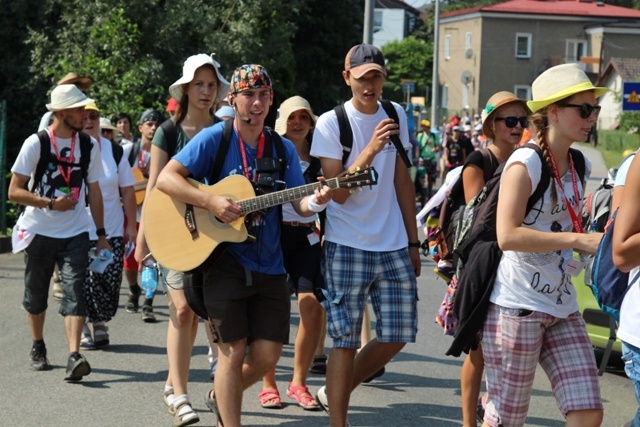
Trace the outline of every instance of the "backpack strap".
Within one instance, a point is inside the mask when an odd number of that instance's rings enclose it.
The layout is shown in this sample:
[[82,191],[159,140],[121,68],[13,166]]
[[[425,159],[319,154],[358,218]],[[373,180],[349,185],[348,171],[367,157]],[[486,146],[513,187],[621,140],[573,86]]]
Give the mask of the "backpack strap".
[[35,174],[29,190],[33,193],[39,185],[41,181],[47,166],[50,155],[51,146],[49,134],[45,128],[37,133],[40,143],[40,157],[37,164]]
[[488,148],[484,148],[479,150],[482,155],[483,159],[483,164],[484,180],[485,184],[493,175],[499,165],[496,158],[492,154]]
[[114,159],[117,167],[117,170],[119,170],[119,164],[124,154],[124,150],[123,147],[116,143],[112,141],[111,141],[113,156]]
[[176,153],[177,141],[178,136],[177,135],[177,129],[172,119],[168,119],[162,123],[160,127],[163,129],[164,136],[167,143],[167,152],[170,158]]
[[91,151],[93,144],[89,135],[83,132],[79,132],[80,150],[80,162],[79,160],[83,180],[86,182],[88,174],[88,170],[91,157]]
[[[280,135],[272,129],[268,127],[265,127],[266,133],[266,140],[272,140],[275,144],[276,152],[280,166],[280,179],[284,180],[287,163],[286,152],[285,154],[284,144]],[[265,148],[265,152],[271,153],[271,148],[270,146],[268,152]]]
[[[406,167],[409,168],[413,165],[412,164],[408,157],[406,150],[405,150],[399,137],[396,133],[391,136],[391,140],[394,144],[398,152]],[[383,108],[389,117],[394,120],[395,123],[399,125],[399,118],[396,110],[391,101],[385,99],[381,99],[380,101]]]
[[233,127],[233,119],[225,121],[222,137],[218,151],[215,158],[213,168],[210,177],[210,184],[218,182],[221,174],[223,164],[230,145],[231,134]]
[[135,167],[137,158],[140,152],[141,146],[141,141],[136,141],[138,142],[133,142],[131,151],[130,152],[128,157],[128,161],[131,167]]
[[[542,149],[537,144],[531,143],[527,143],[522,147],[527,147],[533,149],[538,155],[540,159],[542,165],[542,169],[541,178],[536,188],[532,194],[529,198],[527,203],[526,214],[528,214],[536,203],[541,199],[544,194],[550,183],[550,172],[547,164],[543,156]],[[583,160],[583,175],[584,173],[584,157]]]
[[351,152],[353,144],[353,136],[352,129],[349,122],[344,104],[341,104],[334,107],[335,112],[338,120],[340,136],[340,141],[342,145],[343,149],[342,164],[346,164],[348,158]]

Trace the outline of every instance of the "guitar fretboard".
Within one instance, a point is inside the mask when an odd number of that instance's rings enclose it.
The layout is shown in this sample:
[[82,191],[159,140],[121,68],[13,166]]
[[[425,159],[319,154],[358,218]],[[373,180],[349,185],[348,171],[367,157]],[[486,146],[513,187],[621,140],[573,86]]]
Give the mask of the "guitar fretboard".
[[340,182],[338,178],[326,179],[323,183],[318,182],[302,186],[275,192],[269,193],[237,202],[242,207],[242,215],[276,206],[300,199],[309,195],[314,194],[315,190],[320,188],[324,185],[334,189],[340,187]]

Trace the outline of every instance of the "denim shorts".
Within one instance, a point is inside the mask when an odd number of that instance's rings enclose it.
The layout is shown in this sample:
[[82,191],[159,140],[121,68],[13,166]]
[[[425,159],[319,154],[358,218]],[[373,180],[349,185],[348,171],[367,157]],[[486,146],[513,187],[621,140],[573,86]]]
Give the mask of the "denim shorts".
[[[640,405],[640,348],[634,346],[623,341],[622,344],[622,358],[625,363],[625,371],[627,375],[632,381],[634,386],[636,398],[639,405]],[[640,406],[636,411],[634,418],[630,423],[630,427],[640,427]]]
[[63,296],[60,306],[59,313],[63,315],[86,316],[86,310],[83,287],[89,261],[89,236],[87,232],[68,238],[53,238],[37,234],[25,251],[25,288],[23,303],[25,310],[31,314],[38,314],[44,312],[47,308],[48,291],[55,264],[59,267]]

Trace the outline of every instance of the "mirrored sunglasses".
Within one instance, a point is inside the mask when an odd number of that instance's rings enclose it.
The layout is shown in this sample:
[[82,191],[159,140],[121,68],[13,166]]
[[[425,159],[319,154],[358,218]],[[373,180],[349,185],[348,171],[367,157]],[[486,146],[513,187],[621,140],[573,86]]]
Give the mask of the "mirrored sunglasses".
[[510,128],[514,128],[519,122],[522,128],[528,128],[528,117],[524,116],[520,117],[510,116],[506,117],[497,117],[496,116],[495,121],[505,121],[505,123],[506,127]]

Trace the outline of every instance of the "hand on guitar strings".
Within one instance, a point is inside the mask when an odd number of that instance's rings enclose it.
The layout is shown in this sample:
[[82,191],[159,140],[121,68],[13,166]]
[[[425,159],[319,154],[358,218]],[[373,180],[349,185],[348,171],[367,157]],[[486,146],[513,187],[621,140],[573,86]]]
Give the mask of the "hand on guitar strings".
[[217,219],[224,223],[234,223],[241,215],[242,211],[241,206],[230,198],[211,194],[207,208],[211,212],[212,212]]

